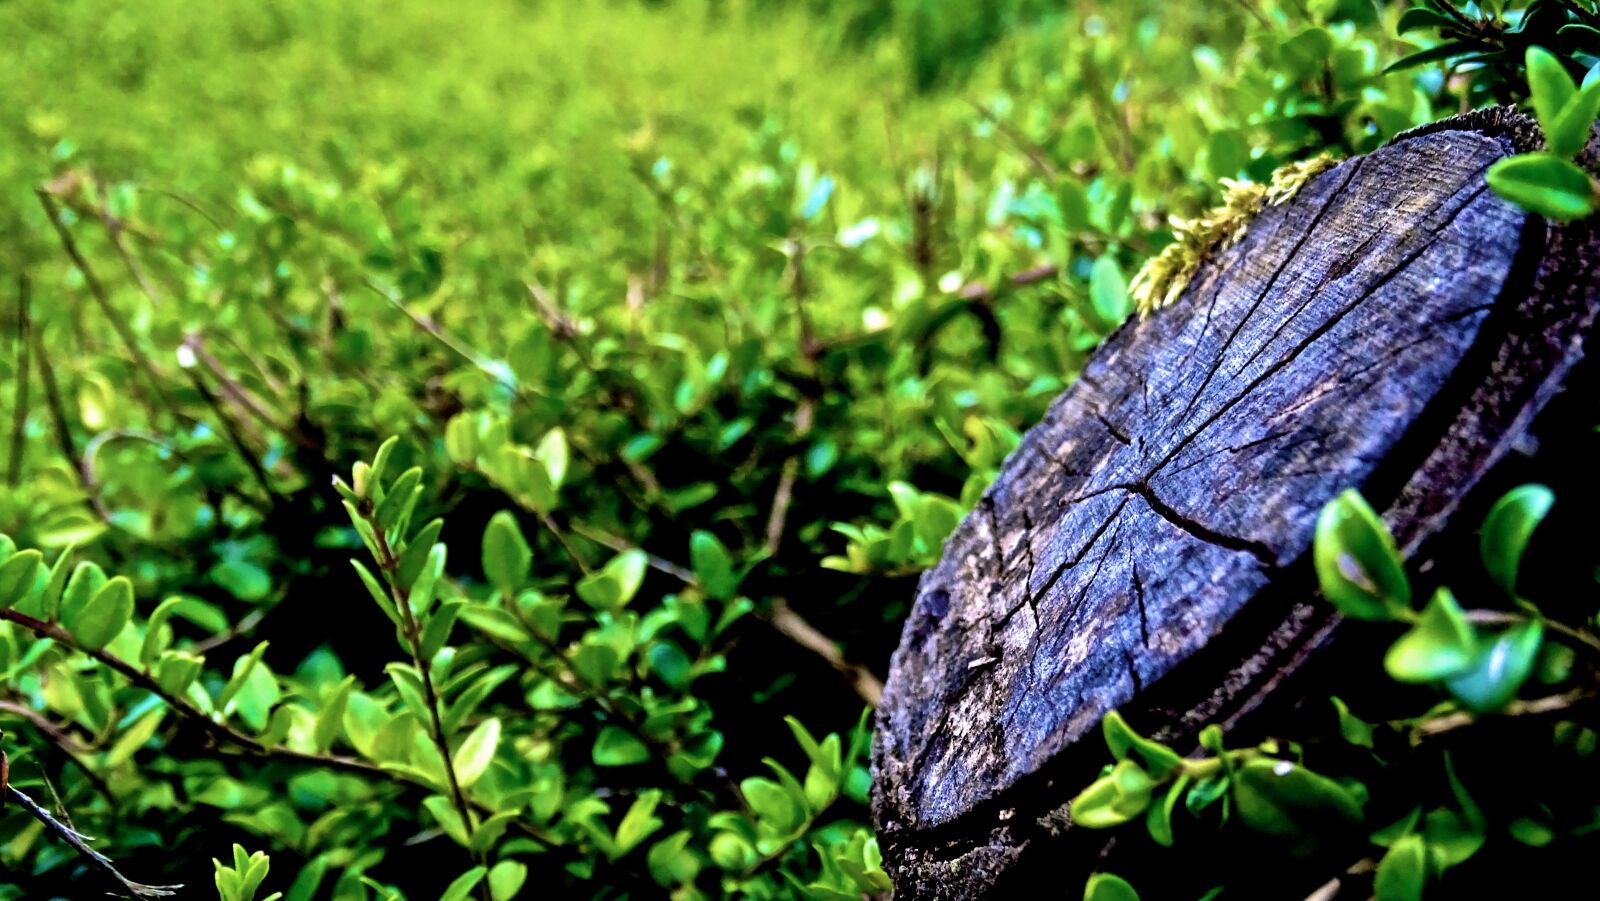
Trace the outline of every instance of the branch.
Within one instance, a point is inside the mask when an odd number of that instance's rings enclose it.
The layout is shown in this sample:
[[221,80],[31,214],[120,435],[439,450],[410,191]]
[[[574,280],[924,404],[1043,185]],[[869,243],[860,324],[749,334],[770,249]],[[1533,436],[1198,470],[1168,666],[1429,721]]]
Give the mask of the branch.
[[128,893],[138,898],[168,897],[174,895],[183,885],[147,885],[133,882],[121,874],[110,859],[91,848],[87,844],[88,839],[69,826],[62,823],[6,779],[4,787],[6,795],[15,800],[36,819],[122,887]]
[[[1493,715],[1503,717],[1528,716],[1539,716],[1563,713],[1596,700],[1596,695],[1588,689],[1576,689],[1563,694],[1548,696],[1536,699],[1512,701]],[[1479,721],[1480,716],[1469,712],[1462,711],[1427,720],[1417,725],[1414,731],[1414,743],[1423,741],[1467,727]]]
[[81,771],[97,792],[111,802],[116,800],[104,779],[82,760],[80,755],[92,750],[82,744],[76,736],[31,708],[17,702],[0,700],[0,713],[10,714],[26,722],[51,741],[61,753]]
[[29,357],[31,320],[30,309],[30,283],[26,273],[18,276],[18,321],[16,343],[17,363],[12,432],[7,475],[7,483],[14,487],[20,482],[22,457],[25,449],[25,431],[29,405],[30,363]]
[[163,387],[152,362],[139,345],[138,340],[125,318],[115,309],[103,284],[98,279],[77,245],[70,231],[60,219],[58,205],[50,188],[46,186],[35,187],[35,192],[64,249],[84,279],[90,293],[105,316],[109,320],[125,347],[148,382],[156,397],[167,410],[176,416],[178,410]]
[[868,704],[875,708],[879,705],[883,692],[883,684],[866,666],[849,662],[844,658],[833,641],[792,609],[784,598],[773,598],[771,614],[767,620],[777,631],[803,648],[821,657],[847,680],[855,692]]
[[134,685],[157,696],[183,719],[191,722],[209,734],[215,741],[235,748],[251,756],[281,759],[373,777],[392,778],[394,774],[377,765],[352,757],[306,753],[285,747],[264,745],[256,739],[208,716],[187,701],[167,693],[151,676],[122,659],[102,650],[88,650],[81,646],[73,636],[58,624],[41,620],[12,609],[0,609],[0,620],[12,622],[40,637],[47,638],[93,659],[121,675]]

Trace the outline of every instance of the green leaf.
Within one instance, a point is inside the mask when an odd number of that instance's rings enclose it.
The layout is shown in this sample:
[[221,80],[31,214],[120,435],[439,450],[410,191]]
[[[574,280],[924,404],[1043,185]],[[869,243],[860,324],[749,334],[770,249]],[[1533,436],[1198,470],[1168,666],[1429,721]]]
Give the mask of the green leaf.
[[1577,93],[1577,86],[1561,62],[1555,55],[1540,47],[1530,47],[1527,51],[1525,61],[1531,101],[1537,119],[1548,140],[1552,127],[1561,112]]
[[1464,862],[1475,854],[1486,841],[1486,834],[1481,825],[1474,824],[1455,812],[1441,808],[1430,812],[1424,819],[1422,833],[1425,839],[1428,854],[1435,872],[1440,872]]
[[1435,47],[1421,50],[1403,57],[1385,67],[1384,72],[1386,74],[1405,70],[1466,55],[1474,49],[1472,45],[1459,41],[1449,41]]
[[1253,829],[1267,835],[1314,839],[1360,823],[1362,819],[1362,799],[1349,788],[1291,761],[1257,757],[1245,761],[1236,768],[1232,781],[1234,808],[1243,822]]
[[1334,696],[1330,700],[1337,712],[1340,732],[1345,741],[1360,747],[1373,748],[1373,726],[1353,715],[1343,700]]
[[1387,527],[1361,496],[1355,490],[1346,490],[1322,509],[1316,526],[1313,555],[1315,567],[1322,593],[1346,617],[1379,622],[1409,617],[1410,587],[1399,554]]
[[1146,818],[1146,827],[1153,841],[1163,847],[1172,847],[1174,843],[1172,816],[1177,804],[1184,796],[1190,784],[1190,778],[1186,773],[1178,777],[1166,793],[1161,803],[1149,805]]
[[[380,484],[385,473],[387,462],[398,443],[399,435],[392,435],[381,444],[376,452],[371,466],[357,474],[361,477],[354,479],[358,489]],[[367,492],[363,490],[361,495],[365,496]],[[361,483],[366,483],[364,487]]]
[[404,628],[404,621],[386,587],[378,581],[366,567],[358,561],[352,560],[352,565],[371,596],[388,618],[399,628]]
[[163,636],[163,626],[179,608],[191,601],[182,595],[166,598],[152,613],[146,623],[145,634],[141,647],[140,662],[147,668],[152,666],[166,648],[166,640]]
[[155,667],[155,679],[162,689],[169,694],[182,697],[187,693],[189,687],[199,675],[203,666],[202,658],[188,653],[168,650],[161,653]]
[[1546,151],[1566,159],[1575,156],[1581,152],[1588,142],[1594,122],[1600,113],[1600,81],[1590,82],[1586,81],[1586,86],[1575,94],[1561,110],[1546,132]]
[[1446,680],[1446,688],[1467,709],[1480,714],[1498,710],[1515,697],[1517,692],[1532,672],[1538,659],[1543,636],[1543,623],[1534,619],[1512,627],[1489,641],[1481,643],[1465,672]]
[[787,837],[795,834],[804,827],[807,817],[807,811],[802,789],[793,790],[776,781],[760,777],[749,777],[740,782],[740,791],[760,824],[778,836]]
[[326,753],[342,733],[344,716],[356,680],[354,676],[347,676],[324,705],[322,710],[318,715],[313,732],[313,747],[319,753]]
[[38,599],[37,616],[48,621],[56,619],[59,615],[60,600],[72,569],[70,565],[74,547],[69,546],[60,553],[52,567],[44,590]]
[[1102,725],[1105,740],[1114,757],[1119,761],[1132,756],[1156,779],[1161,779],[1183,764],[1181,755],[1159,743],[1141,736],[1130,727],[1117,711],[1113,710],[1105,715]]
[[691,534],[690,549],[692,569],[698,581],[711,597],[724,601],[732,598],[738,587],[739,581],[734,569],[731,557],[726,548],[713,533],[703,530],[696,530]]
[[1107,873],[1094,873],[1088,879],[1084,894],[1084,901],[1139,901],[1139,895],[1127,881],[1118,876]]
[[77,622],[98,591],[106,584],[107,578],[102,569],[93,562],[85,561],[76,565],[66,584],[60,607],[61,622],[72,632],[71,623]]
[[387,531],[408,518],[420,495],[420,484],[423,473],[420,467],[412,467],[401,474],[389,489],[382,500],[376,507],[372,517],[380,530]]
[[650,758],[649,748],[635,735],[617,726],[608,725],[603,727],[597,736],[592,753],[593,762],[599,766],[622,766],[642,763]]
[[529,870],[527,865],[515,860],[502,860],[489,870],[488,878],[492,901],[511,901],[518,896],[526,882]]
[[1449,590],[1440,587],[1412,627],[1390,647],[1385,656],[1385,668],[1391,677],[1401,682],[1424,683],[1451,678],[1465,672],[1473,665],[1478,648],[1475,632]]
[[1125,759],[1117,763],[1108,774],[1098,779],[1072,800],[1070,810],[1073,822],[1087,828],[1108,828],[1128,822],[1144,812],[1151,799],[1155,783],[1135,761]]
[[1480,555],[1493,583],[1508,595],[1515,597],[1517,580],[1521,560],[1533,533],[1554,504],[1554,493],[1547,487],[1537,484],[1526,484],[1513,489],[1500,498],[1487,515],[1480,536]]
[[245,560],[227,560],[218,563],[209,570],[208,574],[211,579],[239,600],[249,602],[259,601],[265,598],[271,593],[272,583],[270,575],[258,564]]
[[491,518],[484,535],[482,550],[482,562],[485,575],[497,592],[506,597],[513,597],[528,579],[532,563],[532,552],[513,515],[508,511],[499,511]]
[[464,789],[475,783],[488,769],[498,748],[501,734],[501,721],[496,718],[490,718],[479,723],[457,749],[452,759],[459,785]]
[[1125,279],[1113,255],[1109,253],[1098,258],[1092,266],[1090,278],[1090,294],[1091,304],[1097,316],[1107,325],[1114,326],[1121,324],[1132,310],[1132,305]]
[[435,518],[422,527],[407,543],[406,548],[400,553],[396,577],[397,583],[404,589],[410,590],[426,565],[443,527],[443,519]]
[[428,618],[419,646],[419,656],[425,661],[432,661],[447,642],[464,605],[464,601],[456,600],[444,604]]
[[1401,35],[1415,30],[1448,28],[1456,24],[1454,20],[1443,14],[1423,7],[1414,7],[1406,11],[1399,20],[1396,27],[1396,34]]
[[1420,835],[1412,834],[1401,838],[1392,845],[1379,863],[1374,883],[1374,891],[1378,901],[1420,901],[1426,879],[1427,862],[1425,841]]
[[107,581],[72,621],[62,623],[84,649],[94,651],[101,650],[119,635],[132,618],[135,602],[132,583],[125,577],[118,576]]
[[426,616],[434,600],[437,583],[443,575],[446,563],[447,549],[444,544],[435,544],[428,550],[425,561],[406,594],[408,608],[413,617],[421,618]]
[[1589,215],[1597,208],[1594,186],[1590,176],[1572,162],[1550,154],[1535,153],[1519,155],[1500,160],[1488,168],[1486,179],[1497,194],[1520,207],[1558,221],[1572,221]]
[[647,854],[646,860],[649,871],[658,885],[668,888],[693,882],[701,868],[700,862],[688,848],[692,835],[686,830],[681,830],[654,844]]
[[575,588],[579,597],[592,607],[603,610],[615,610],[627,605],[637,593],[642,583],[648,564],[648,558],[642,551],[632,550],[618,555],[610,560],[603,568],[580,581]]
[[534,457],[544,465],[552,491],[560,488],[568,468],[569,455],[568,444],[563,429],[555,428],[545,434],[534,453]]
[[640,793],[618,824],[614,838],[613,859],[620,858],[635,848],[663,825],[664,821],[653,814],[663,796],[659,790],[648,790]]
[[440,897],[440,901],[467,901],[473,891],[484,878],[488,871],[484,866],[476,866],[452,881]]
[[41,551],[30,549],[16,553],[0,567],[0,608],[9,608],[17,606],[31,593],[34,588],[43,557]]

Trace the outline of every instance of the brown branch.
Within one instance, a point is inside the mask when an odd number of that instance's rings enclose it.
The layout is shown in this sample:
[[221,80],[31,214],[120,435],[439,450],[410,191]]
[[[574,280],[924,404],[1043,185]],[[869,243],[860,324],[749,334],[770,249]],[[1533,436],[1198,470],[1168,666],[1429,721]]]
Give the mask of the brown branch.
[[393,774],[379,766],[353,757],[306,753],[284,747],[264,745],[256,739],[208,716],[185,700],[169,694],[148,674],[122,659],[105,651],[86,649],[65,629],[57,623],[43,621],[13,609],[0,609],[0,620],[12,622],[40,637],[47,638],[97,661],[122,676],[135,686],[157,696],[181,718],[204,731],[214,740],[251,756],[281,759],[362,775],[392,778]]
[[0,700],[0,713],[9,714],[26,722],[52,742],[67,760],[74,764],[83,774],[95,790],[109,801],[115,802],[115,798],[104,779],[83,760],[81,755],[89,753],[93,750],[82,743],[75,735],[31,708],[13,701]]
[[[797,481],[802,452],[798,448],[784,460],[766,527],[763,550],[769,556],[777,552],[785,530],[787,515],[793,499],[794,486]],[[814,425],[815,400],[808,396],[803,398],[797,406],[794,418],[794,439],[797,445],[808,437]]]
[[773,598],[771,613],[765,618],[777,631],[803,648],[819,656],[843,676],[857,694],[871,706],[877,707],[883,695],[883,684],[866,666],[852,663],[844,658],[833,641],[792,609],[783,597]]
[[105,182],[96,179],[100,201],[96,209],[107,231],[110,240],[120,256],[134,281],[153,305],[160,306],[162,301],[159,293],[149,281],[123,239],[123,235],[126,229],[125,223],[112,215],[109,206],[105,201]]
[[[1514,700],[1492,715],[1500,717],[1540,716],[1563,713],[1596,700],[1595,692],[1585,689],[1576,689],[1566,693],[1528,700]],[[1481,719],[1478,715],[1465,711],[1429,719],[1417,725],[1413,733],[1414,742],[1428,740],[1472,725]]]
[[[1038,265],[1014,274],[1007,281],[1005,287],[1016,288],[1038,283],[1055,277],[1061,271],[1057,265],[1047,263]],[[999,293],[981,282],[971,282],[958,289],[955,296],[964,300],[983,302],[994,298]]]
[[[31,329],[30,336],[34,347],[33,356],[36,361],[41,382],[45,392],[46,406],[51,418],[59,449],[74,471],[83,477],[83,461],[74,444],[59,387],[50,358],[43,344],[42,329]],[[92,484],[85,483],[85,504],[103,521],[109,523],[110,517],[99,501],[96,490]]]

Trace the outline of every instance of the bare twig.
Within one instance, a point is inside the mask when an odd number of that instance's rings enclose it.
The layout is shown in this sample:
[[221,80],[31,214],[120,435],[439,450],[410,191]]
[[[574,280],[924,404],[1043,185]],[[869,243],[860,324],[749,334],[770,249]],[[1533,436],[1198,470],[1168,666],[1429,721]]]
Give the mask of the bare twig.
[[[1563,713],[1582,705],[1596,700],[1596,695],[1591,691],[1584,689],[1576,689],[1567,693],[1528,700],[1513,700],[1494,715],[1501,717],[1538,716]],[[1414,736],[1416,741],[1427,740],[1471,725],[1479,720],[1478,716],[1470,712],[1463,711],[1426,720],[1415,727]]]
[[14,701],[0,700],[0,713],[9,714],[25,721],[54,744],[64,757],[79,769],[97,792],[110,801],[115,799],[103,778],[82,760],[82,755],[89,753],[94,749],[86,747],[78,737],[33,709]]
[[[797,449],[785,459],[770,511],[765,532],[764,552],[769,555],[777,552],[785,530],[787,515],[793,499],[793,493],[800,466],[801,452]],[[803,398],[797,406],[794,418],[794,439],[797,445],[808,437],[814,424],[815,400],[809,396]]]
[[984,104],[974,100],[968,100],[970,105],[1001,134],[1014,144],[1027,158],[1040,175],[1052,182],[1058,181],[1061,173],[1049,160],[1040,146]]
[[25,448],[25,431],[29,408],[30,364],[30,335],[31,326],[30,303],[31,295],[29,278],[23,273],[17,281],[18,307],[16,346],[17,362],[13,417],[13,426],[8,460],[7,483],[15,487],[20,481],[22,459]]
[[64,249],[82,276],[91,295],[118,335],[124,346],[147,381],[154,395],[169,412],[177,414],[177,408],[167,393],[153,364],[142,348],[126,319],[111,303],[109,294],[82,253],[70,231],[60,217],[58,204],[49,186],[38,186],[35,192]]
[[793,610],[783,598],[773,598],[772,609],[767,621],[781,634],[820,657],[843,676],[858,695],[871,706],[876,707],[882,701],[883,683],[865,666],[853,663],[844,658],[833,641]]
[[6,794],[81,855],[92,863],[127,892],[137,898],[171,897],[184,885],[149,885],[133,882],[121,874],[111,860],[88,846],[88,839],[56,818],[13,785],[6,783],[5,788]]

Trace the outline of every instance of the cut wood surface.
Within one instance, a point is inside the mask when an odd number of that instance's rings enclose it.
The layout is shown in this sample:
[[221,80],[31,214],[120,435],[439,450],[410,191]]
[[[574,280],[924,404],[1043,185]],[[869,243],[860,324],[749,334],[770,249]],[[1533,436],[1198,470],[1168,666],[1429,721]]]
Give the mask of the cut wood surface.
[[1483,173],[1495,161],[1537,143],[1528,120],[1509,110],[1490,110],[1431,126],[1316,177],[1293,201],[1262,213],[1242,242],[1203,267],[1178,304],[1114,334],[1008,460],[996,482],[948,541],[939,564],[924,575],[893,662],[877,724],[874,815],[900,897],[972,897],[992,890],[1070,829],[1065,804],[1105,759],[1097,723],[1113,707],[1181,745],[1207,723],[1233,724],[1325,643],[1339,622],[1313,592],[1308,556],[1317,511],[1341,490],[1358,486],[1386,516],[1408,553],[1445,527],[1452,512],[1519,438],[1577,361],[1600,301],[1592,227],[1553,228],[1489,192]]

